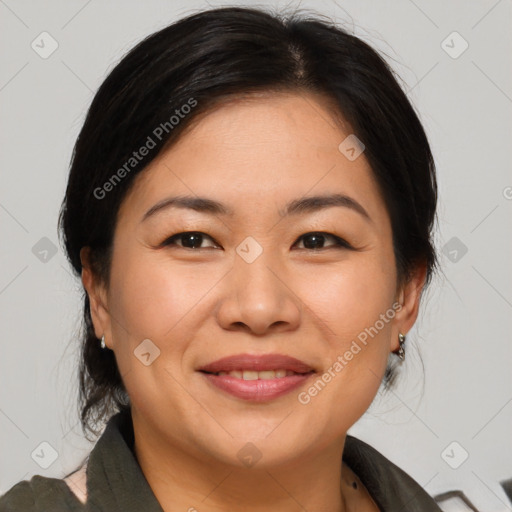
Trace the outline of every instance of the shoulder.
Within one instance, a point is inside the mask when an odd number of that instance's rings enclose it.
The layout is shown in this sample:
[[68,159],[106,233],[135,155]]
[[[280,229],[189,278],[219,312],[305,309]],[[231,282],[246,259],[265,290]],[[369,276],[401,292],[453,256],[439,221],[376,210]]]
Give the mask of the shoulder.
[[25,480],[16,484],[4,494],[0,496],[0,512],[29,511],[36,510],[33,490],[30,482]]
[[388,459],[372,446],[357,438],[347,435],[343,455],[343,459],[356,474],[367,488],[372,497],[383,510],[406,510],[410,512],[432,512],[441,510],[433,498],[424,490],[422,486],[404,471]]
[[50,510],[53,512],[71,512],[84,510],[82,505],[70,490],[65,481],[60,479],[44,477],[39,475],[35,475],[29,480],[24,480],[17,483],[6,492],[0,496],[0,512],[46,512]]

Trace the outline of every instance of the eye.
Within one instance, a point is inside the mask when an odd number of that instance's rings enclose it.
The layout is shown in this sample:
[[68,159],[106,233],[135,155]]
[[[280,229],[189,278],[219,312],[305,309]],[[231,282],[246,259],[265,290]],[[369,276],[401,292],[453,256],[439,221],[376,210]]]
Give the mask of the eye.
[[334,241],[334,245],[330,247],[342,247],[348,249],[352,249],[352,246],[347,242],[339,237],[332,234],[321,232],[310,232],[312,233],[307,233],[301,236],[298,240],[304,240],[306,245],[305,249],[309,249],[314,250],[323,249],[323,242],[325,238],[329,238]]
[[[200,232],[192,231],[190,232],[183,232],[175,234],[167,238],[161,245],[164,246],[175,246],[187,249],[197,250],[198,249],[209,248],[201,246],[205,239],[213,240],[210,236]],[[353,249],[350,244],[341,238],[329,233],[319,232],[311,232],[303,235],[298,239],[304,241],[304,249],[309,250],[319,250],[329,248],[324,246],[324,242],[326,238],[330,239],[335,242],[330,247],[338,248]],[[214,242],[210,247],[219,247]]]
[[[204,240],[205,237],[211,240],[214,240],[203,232],[193,232],[184,232],[173,235],[165,240],[161,245],[164,246],[176,245],[183,248],[188,249],[202,249],[201,244]],[[179,244],[176,243],[178,240]]]

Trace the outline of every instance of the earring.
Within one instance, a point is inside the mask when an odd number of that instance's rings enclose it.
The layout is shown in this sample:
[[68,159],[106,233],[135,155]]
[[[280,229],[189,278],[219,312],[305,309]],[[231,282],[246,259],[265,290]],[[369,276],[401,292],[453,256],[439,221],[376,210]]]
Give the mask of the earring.
[[105,344],[105,339],[104,334],[101,339],[101,348],[104,349],[105,349],[106,345]]
[[399,345],[400,345],[397,353],[398,357],[403,361],[405,358],[405,351],[403,347],[405,343],[406,337],[401,333],[398,334],[399,341]]

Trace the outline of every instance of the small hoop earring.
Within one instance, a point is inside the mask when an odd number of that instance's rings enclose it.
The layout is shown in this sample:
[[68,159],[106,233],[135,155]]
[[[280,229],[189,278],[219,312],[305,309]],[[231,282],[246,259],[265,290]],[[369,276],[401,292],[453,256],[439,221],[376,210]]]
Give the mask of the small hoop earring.
[[102,335],[101,342],[101,348],[104,349],[106,348],[105,339],[104,335]]
[[405,358],[405,353],[404,346],[406,339],[405,335],[404,335],[401,333],[398,334],[399,342],[399,348],[397,354],[399,358],[403,361]]

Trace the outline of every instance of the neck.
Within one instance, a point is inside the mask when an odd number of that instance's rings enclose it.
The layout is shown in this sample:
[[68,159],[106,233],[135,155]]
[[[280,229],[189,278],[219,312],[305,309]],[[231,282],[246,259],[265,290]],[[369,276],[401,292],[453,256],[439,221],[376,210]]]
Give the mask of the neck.
[[294,458],[278,466],[266,466],[257,463],[251,467],[243,467],[227,464],[203,453],[189,452],[183,442],[160,438],[153,432],[149,432],[146,423],[139,423],[134,417],[134,451],[139,464],[156,498],[165,512],[180,510],[191,512],[219,512],[229,510],[244,510],[248,512],[275,510],[282,512],[296,512],[300,511],[317,512],[326,510],[348,512],[342,485],[342,458],[345,436],[316,452]]

